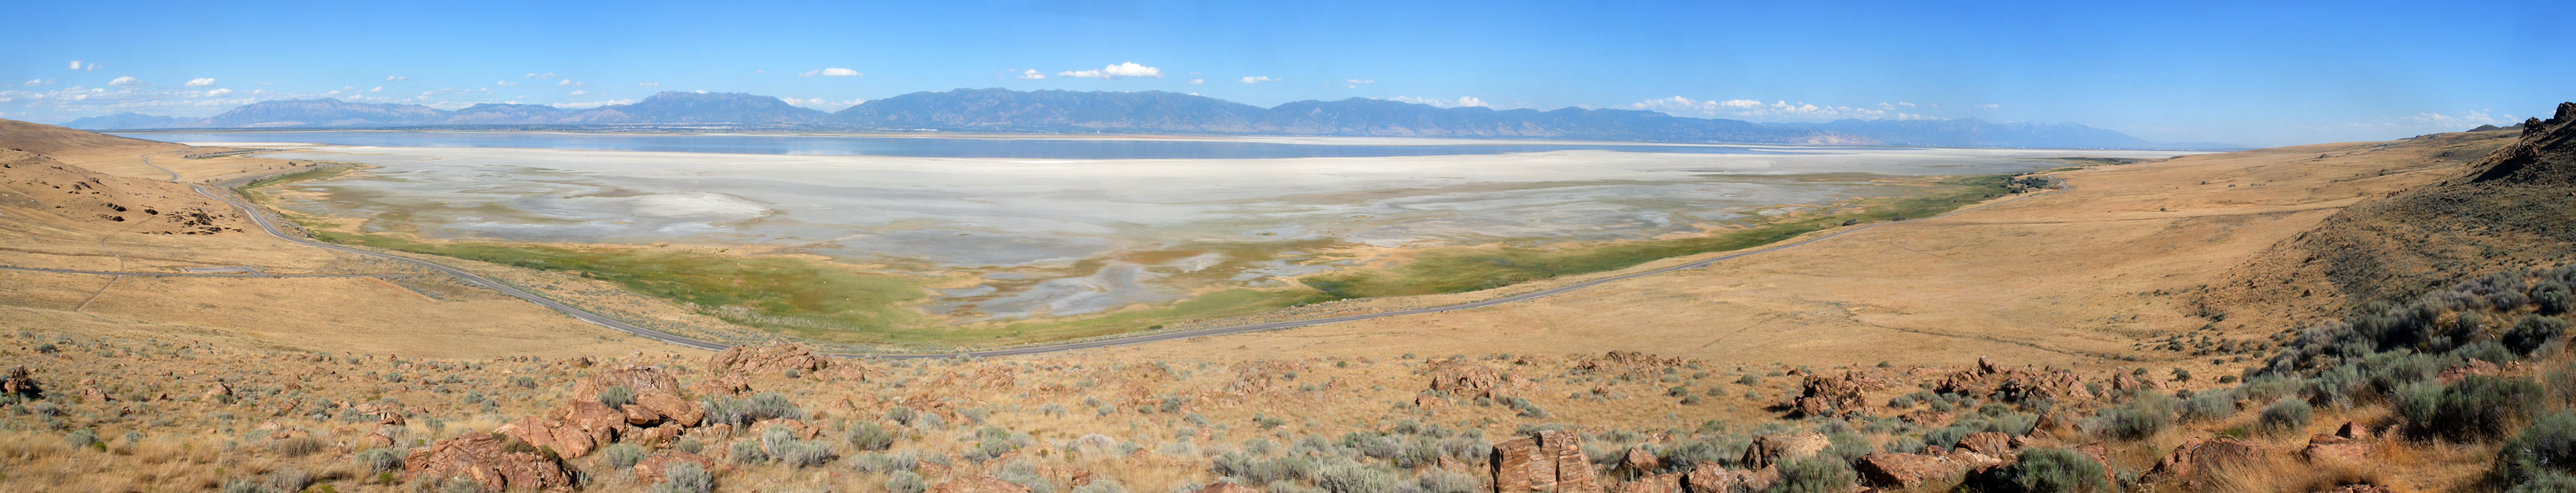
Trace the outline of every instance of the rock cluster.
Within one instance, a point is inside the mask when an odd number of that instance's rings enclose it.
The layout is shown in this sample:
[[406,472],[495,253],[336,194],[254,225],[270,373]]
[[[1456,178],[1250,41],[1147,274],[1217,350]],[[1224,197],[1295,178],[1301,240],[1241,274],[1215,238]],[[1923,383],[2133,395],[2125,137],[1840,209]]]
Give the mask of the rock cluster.
[[42,390],[36,381],[32,378],[30,369],[22,365],[9,367],[4,376],[0,376],[0,393],[17,396],[26,399],[36,399],[42,397]]
[[460,436],[438,442],[431,447],[412,451],[404,462],[405,473],[415,484],[436,484],[450,478],[465,478],[481,486],[483,491],[537,490],[562,489],[572,487],[571,475],[558,462],[531,451],[510,451],[502,439],[479,433],[467,433]]
[[1801,396],[1794,400],[1793,407],[1797,416],[1812,417],[1866,417],[1873,410],[1864,394],[1869,391],[1888,388],[1891,384],[1887,379],[1865,375],[1855,372],[1847,372],[1834,378],[1811,374],[1804,379]]
[[1494,445],[1491,461],[1496,493],[1537,493],[1548,492],[1571,493],[1598,493],[1602,491],[1598,474],[1592,467],[1582,450],[1579,435],[1566,431],[1551,430],[1538,432],[1535,436],[1516,439]]
[[785,343],[774,343],[760,346],[737,346],[726,349],[710,359],[709,365],[716,370],[746,375],[781,375],[790,370],[801,372],[811,372],[829,368],[832,362],[826,357],[813,354],[809,349],[801,345]]
[[[684,429],[702,424],[706,413],[699,404],[681,397],[677,391],[680,386],[675,378],[656,368],[631,367],[600,372],[576,383],[573,399],[540,416],[525,416],[502,426],[495,431],[530,445],[551,449],[565,457],[581,457],[624,438],[632,438],[650,442],[668,441],[677,438]],[[600,396],[613,388],[625,389],[633,402],[611,408],[600,401]]]

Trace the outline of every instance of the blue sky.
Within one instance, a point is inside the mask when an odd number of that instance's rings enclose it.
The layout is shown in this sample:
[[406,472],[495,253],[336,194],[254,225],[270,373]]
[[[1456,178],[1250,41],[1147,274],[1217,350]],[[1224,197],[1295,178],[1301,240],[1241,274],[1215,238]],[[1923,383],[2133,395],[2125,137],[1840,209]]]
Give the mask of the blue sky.
[[2213,141],[2266,145],[2394,138],[2543,115],[2556,102],[2576,99],[2576,52],[2557,28],[2576,17],[2576,1],[2452,3],[2096,2],[1280,2],[1266,3],[1029,1],[867,2],[22,2],[0,24],[0,117],[51,123],[119,111],[200,117],[255,100],[320,97],[458,107],[486,101],[579,107],[635,100],[666,89],[770,94],[825,111],[908,92],[969,87],[1190,92],[1263,106],[1298,100],[1361,97],[1505,108],[1612,107],[1757,121],[1817,121],[1838,118],[1964,118],[2080,122],[2164,142]]

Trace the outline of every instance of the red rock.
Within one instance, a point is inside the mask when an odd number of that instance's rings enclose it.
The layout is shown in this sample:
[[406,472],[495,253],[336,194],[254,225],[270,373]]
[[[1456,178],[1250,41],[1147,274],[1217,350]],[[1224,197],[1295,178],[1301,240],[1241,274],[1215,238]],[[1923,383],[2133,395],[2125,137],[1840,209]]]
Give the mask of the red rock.
[[1538,438],[1542,447],[1555,456],[1556,491],[1560,493],[1598,493],[1602,491],[1598,473],[1594,470],[1582,449],[1579,435],[1570,431],[1540,431]]
[[577,400],[598,401],[601,393],[612,387],[622,387],[628,390],[630,396],[636,396],[651,391],[679,391],[681,387],[676,378],[667,372],[655,367],[632,366],[625,368],[604,370],[576,381],[571,398]]
[[2209,483],[2219,470],[2252,463],[2260,459],[2268,450],[2260,444],[2222,437],[2211,439],[2193,439],[2179,446],[2159,461],[2149,474],[2167,480],[2180,481],[2184,490],[2197,490]]
[[1493,483],[1498,493],[1542,493],[1555,491],[1554,456],[1542,454],[1542,450],[1536,438],[1521,438],[1496,444],[1490,458],[1493,474]]
[[751,387],[738,375],[727,375],[705,380],[691,386],[689,390],[698,394],[706,396],[723,395],[737,395],[750,391]]
[[1992,456],[2002,457],[2010,455],[2015,448],[2012,444],[2013,437],[2007,434],[1996,432],[1981,432],[1969,434],[1961,438],[1954,448]]
[[506,452],[503,441],[481,433],[467,433],[409,453],[404,464],[407,480],[416,484],[429,484],[458,476],[473,481],[487,491],[567,489],[573,485],[570,474],[555,463],[530,452]]
[[1641,448],[1633,448],[1625,454],[1620,465],[1627,470],[1639,474],[1651,474],[1661,466],[1659,459],[1653,454]]
[[1716,463],[1703,462],[1696,465],[1693,470],[1685,475],[1683,485],[1686,493],[1733,493],[1738,490],[1751,489],[1747,484],[1750,475],[1742,471],[1725,470]]
[[662,415],[648,408],[634,404],[625,404],[618,409],[624,417],[627,424],[638,426],[651,426],[658,423],[664,419]]
[[2371,437],[2370,431],[2365,427],[2353,422],[2346,422],[2338,428],[2336,435],[2343,438],[2355,440],[2363,440]]
[[1853,463],[1863,485],[1880,488],[1910,488],[1921,485],[1928,480],[1945,477],[1965,470],[1962,464],[1943,457],[1911,454],[1873,453],[1861,457]]
[[673,391],[657,389],[636,394],[636,404],[647,409],[677,425],[685,427],[699,425],[705,417],[705,413],[698,403],[683,398]]
[[[2371,444],[2346,440],[2337,442],[2321,443],[2313,441],[2300,452],[2301,459],[2311,463],[2336,463],[2367,464],[2375,449]],[[2326,438],[2332,435],[2319,435]]]

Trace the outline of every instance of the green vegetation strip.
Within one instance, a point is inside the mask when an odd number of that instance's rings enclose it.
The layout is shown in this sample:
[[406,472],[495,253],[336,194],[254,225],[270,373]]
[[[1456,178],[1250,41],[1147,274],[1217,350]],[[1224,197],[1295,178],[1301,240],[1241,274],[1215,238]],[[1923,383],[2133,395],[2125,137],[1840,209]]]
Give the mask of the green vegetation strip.
[[1551,248],[1510,247],[1498,248],[1453,247],[1430,250],[1417,254],[1410,262],[1385,270],[1351,271],[1304,278],[1304,283],[1336,299],[1454,293],[1491,289],[1542,278],[1618,270],[1661,259],[1696,254],[1743,249],[1768,244],[1853,221],[1867,221],[1927,217],[2012,192],[2016,187],[2010,175],[1980,175],[1944,178],[1932,186],[1936,192],[1880,200],[1865,205],[1866,212],[1798,216],[1710,236]]

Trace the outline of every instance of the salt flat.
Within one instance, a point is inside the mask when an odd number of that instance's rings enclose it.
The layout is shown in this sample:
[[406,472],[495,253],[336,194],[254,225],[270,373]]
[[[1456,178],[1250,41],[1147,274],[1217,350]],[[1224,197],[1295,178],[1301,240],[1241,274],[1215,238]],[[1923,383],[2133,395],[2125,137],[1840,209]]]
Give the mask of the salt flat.
[[1950,149],[1756,148],[1740,153],[1676,153],[1573,150],[1511,154],[1263,159],[1051,159],[692,153],[508,148],[306,146],[274,157],[366,163],[375,168],[331,180],[292,185],[283,206],[297,212],[362,220],[362,229],[448,239],[724,246],[811,253],[896,271],[972,274],[990,282],[943,285],[926,310],[945,314],[970,305],[962,320],[1081,314],[1180,298],[1212,288],[1279,286],[1284,277],[1336,269],[1311,257],[1321,249],[1351,245],[1397,248],[1506,242],[1604,241],[1696,233],[1753,217],[1903,191],[1888,182],[1910,176],[2009,173],[2062,166],[2058,156],[2167,157],[2177,152]]

